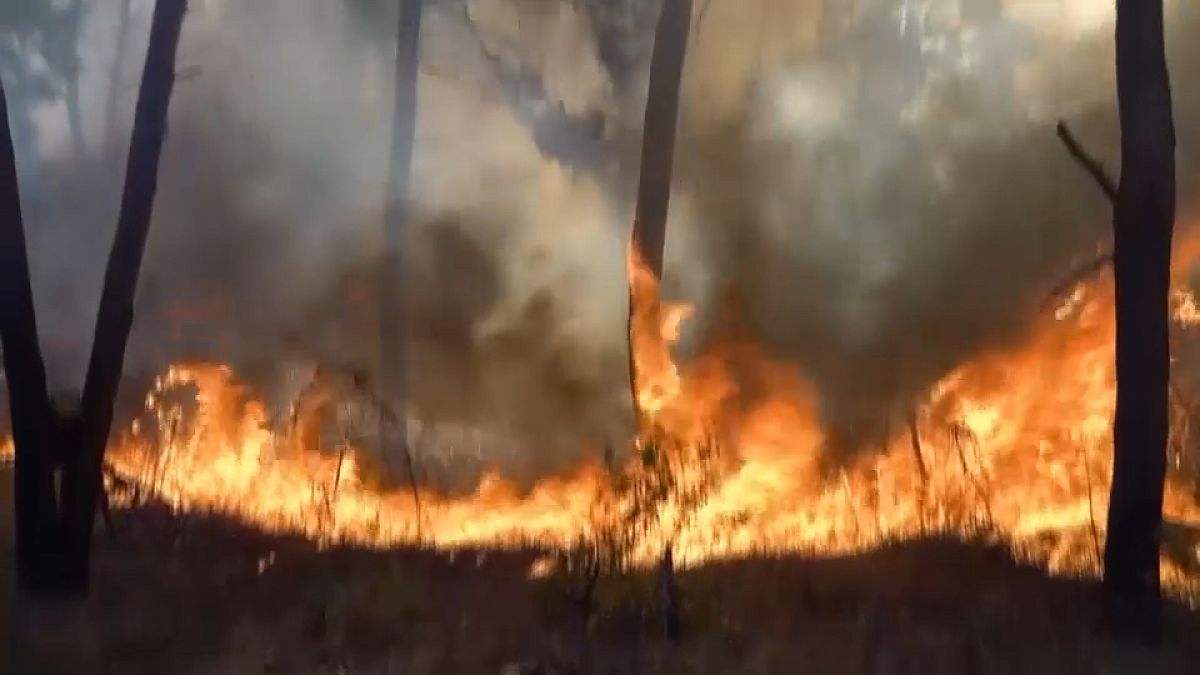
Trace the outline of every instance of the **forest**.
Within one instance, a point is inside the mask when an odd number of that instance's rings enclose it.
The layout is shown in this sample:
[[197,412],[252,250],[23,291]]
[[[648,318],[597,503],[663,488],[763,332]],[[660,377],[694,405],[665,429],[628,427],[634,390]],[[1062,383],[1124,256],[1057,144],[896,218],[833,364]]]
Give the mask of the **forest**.
[[1186,74],[1200,71],[1200,7],[1182,0],[10,0],[0,6],[0,673],[501,673],[1194,673],[1200,665],[1200,422],[1200,181],[1200,101]]

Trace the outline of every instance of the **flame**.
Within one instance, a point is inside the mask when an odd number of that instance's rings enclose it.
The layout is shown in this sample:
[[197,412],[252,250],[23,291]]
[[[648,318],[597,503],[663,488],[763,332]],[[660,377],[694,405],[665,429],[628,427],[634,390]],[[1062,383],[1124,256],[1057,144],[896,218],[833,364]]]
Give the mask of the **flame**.
[[[137,425],[112,446],[109,458],[117,472],[180,509],[226,512],[271,531],[299,532],[323,542],[346,541],[375,547],[418,542],[445,548],[534,543],[565,547],[599,532],[661,485],[651,482],[666,475],[669,489],[653,498],[654,516],[639,523],[628,555],[632,561],[650,562],[669,544],[679,564],[771,551],[829,555],[863,550],[889,540],[945,531],[996,537],[1010,544],[1015,552],[1058,573],[1095,574],[1099,568],[1111,467],[1111,422],[1114,410],[1114,325],[1111,280],[1078,287],[1063,307],[1039,317],[1023,345],[984,354],[947,374],[932,390],[909,427],[896,432],[883,449],[832,470],[821,461],[825,441],[811,390],[796,369],[765,357],[752,343],[734,339],[715,341],[690,363],[677,363],[670,352],[691,309],[660,301],[655,276],[630,253],[631,345],[639,425],[633,456],[620,471],[586,460],[570,475],[546,478],[524,494],[494,471],[485,475],[471,495],[452,498],[425,490],[379,490],[366,481],[362,455],[348,444],[322,450],[310,430],[319,405],[296,404],[297,424],[272,432],[264,406],[226,365],[177,364],[161,378],[145,403],[153,423]],[[1200,524],[1200,507],[1185,485],[1169,480],[1164,516],[1175,523]],[[1193,326],[1197,308],[1189,292],[1173,294],[1173,317],[1182,326]],[[1181,566],[1164,558],[1165,581],[1175,591],[1200,588]],[[762,394],[747,402],[738,385],[751,380]]]
[[1191,289],[1180,288],[1173,291],[1171,297],[1172,316],[1175,322],[1183,326],[1192,327],[1200,324],[1200,310]]

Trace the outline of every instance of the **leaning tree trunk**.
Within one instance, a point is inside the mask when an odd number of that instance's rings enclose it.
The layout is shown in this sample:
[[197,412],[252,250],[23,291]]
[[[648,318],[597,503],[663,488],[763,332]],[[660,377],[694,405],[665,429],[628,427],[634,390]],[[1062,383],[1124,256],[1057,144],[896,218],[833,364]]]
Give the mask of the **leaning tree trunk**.
[[1165,56],[1162,0],[1117,0],[1116,65],[1121,134],[1122,169],[1114,215],[1114,270],[1116,290],[1116,356],[1117,398],[1114,431],[1114,464],[1104,561],[1108,620],[1119,629],[1157,633],[1161,604],[1159,552],[1168,427],[1168,384],[1169,380],[1168,309],[1171,246],[1175,206],[1174,135],[1169,77]]
[[663,267],[667,218],[671,187],[682,74],[690,28],[692,9],[692,0],[664,0],[656,28],[644,121],[640,172],[632,241],[643,261],[661,280]]
[[57,508],[54,490],[54,450],[51,445],[49,404],[44,366],[39,346],[12,137],[3,87],[0,83],[0,339],[9,391],[10,416],[15,450],[15,497],[17,574],[20,585],[29,590],[44,590],[49,580],[56,538]]
[[65,582],[74,592],[86,592],[90,567],[91,539],[99,496],[102,489],[102,467],[133,318],[134,300],[157,187],[159,164],[167,129],[168,112],[175,79],[176,54],[188,0],[158,0],[155,6],[142,81],[136,108],[120,211],[106,271],[90,358],[82,396],[82,420],[79,427],[77,456],[67,465],[62,484],[63,542],[69,565],[65,571]]
[[384,254],[379,278],[380,348],[380,441],[382,454],[388,467],[402,454],[408,463],[409,479],[414,481],[407,439],[407,416],[403,404],[406,397],[403,272],[402,267],[404,230],[411,177],[416,124],[420,31],[424,0],[400,0],[398,23],[392,139],[389,164],[384,232]]
[[[675,142],[681,84],[692,13],[692,0],[664,0],[655,31],[644,120],[640,171],[630,252],[661,281],[663,272],[667,219],[672,179]],[[645,424],[638,396],[638,376],[635,350],[634,321],[636,301],[658,303],[658,298],[637,298],[631,278],[629,320],[627,326],[630,383],[635,416],[639,429]]]

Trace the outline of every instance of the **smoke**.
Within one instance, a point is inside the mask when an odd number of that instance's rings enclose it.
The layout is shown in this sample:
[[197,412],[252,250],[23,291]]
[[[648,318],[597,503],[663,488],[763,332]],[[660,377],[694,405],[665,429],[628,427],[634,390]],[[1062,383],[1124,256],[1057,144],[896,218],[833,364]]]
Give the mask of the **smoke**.
[[[1012,13],[971,15],[934,2],[899,17],[890,3],[866,3],[860,14],[837,17],[838,4],[803,0],[699,1],[688,59],[667,256],[667,293],[698,305],[682,350],[694,350],[714,324],[723,291],[734,287],[744,299],[749,331],[771,354],[798,366],[816,383],[833,434],[863,441],[889,415],[916,402],[931,383],[968,357],[1019,338],[1044,292],[1106,240],[1108,211],[1102,197],[1059,147],[1052,122],[1061,116],[1104,158],[1115,157],[1110,27],[1074,2],[1060,5],[1080,21],[1039,33]],[[511,0],[475,0],[426,8],[412,205],[404,252],[404,323],[409,367],[408,406],[425,424],[480,428],[499,440],[484,459],[525,476],[573,464],[582,447],[621,438],[631,425],[627,399],[625,243],[630,218],[651,26],[640,24],[616,38],[605,14],[575,4]],[[178,358],[222,359],[268,390],[282,386],[290,370],[312,361],[347,372],[372,373],[379,353],[374,277],[379,258],[391,114],[392,8],[361,15],[368,2],[209,2],[193,2],[180,57],[181,69],[127,367],[132,377],[149,374]],[[82,377],[112,224],[150,3],[137,1],[129,34],[136,42],[119,70],[122,114],[113,139],[104,135],[118,3],[97,3],[81,41],[88,157],[71,155],[58,111],[40,112],[39,156],[21,158],[40,326],[55,388],[71,387]],[[549,109],[572,119],[602,117],[605,161],[584,169],[548,156],[538,134]],[[540,86],[533,116],[514,107],[495,64],[518,67]],[[1179,8],[1172,27],[1175,73],[1200,61],[1183,47],[1198,26],[1196,12]],[[1180,151],[1186,155],[1194,106],[1186,94],[1179,99]],[[640,54],[630,76],[604,56]]]

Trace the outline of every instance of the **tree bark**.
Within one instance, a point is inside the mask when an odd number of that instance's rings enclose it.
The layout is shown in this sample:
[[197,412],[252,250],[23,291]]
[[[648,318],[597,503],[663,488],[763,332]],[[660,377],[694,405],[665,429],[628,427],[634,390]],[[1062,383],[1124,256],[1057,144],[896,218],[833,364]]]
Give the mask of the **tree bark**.
[[1169,329],[1168,303],[1172,230],[1176,210],[1174,140],[1170,84],[1165,56],[1162,0],[1118,0],[1116,34],[1118,103],[1121,126],[1122,169],[1114,215],[1114,269],[1116,292],[1116,358],[1117,398],[1114,428],[1114,463],[1104,560],[1106,611],[1109,627],[1150,637],[1158,636],[1161,608],[1159,550],[1168,429]]
[[13,144],[3,86],[0,84],[0,341],[3,345],[3,361],[9,389],[10,416],[15,450],[15,497],[17,573],[20,585],[29,590],[43,590],[49,581],[57,518],[53,473],[54,467],[48,395],[43,361],[38,339]]
[[690,29],[692,9],[692,0],[664,0],[656,28],[644,122],[640,173],[632,240],[641,258],[660,280],[663,272],[666,227],[673,171],[673,164],[682,75]]
[[[423,11],[423,0],[400,0],[398,21],[392,144],[389,161],[384,237],[385,248],[380,277],[380,380],[382,391],[380,416],[381,446],[389,471],[400,454],[406,459],[411,473],[411,460],[407,443],[407,415],[403,403],[406,397],[406,381],[404,323],[404,278],[402,266],[404,233],[416,130],[420,30]],[[393,412],[387,409],[388,405],[397,406]]]
[[[655,31],[655,40],[652,53],[642,140],[641,162],[630,253],[651,270],[657,280],[662,280],[664,261],[666,229],[672,179],[676,131],[683,70],[691,24],[692,0],[664,0]],[[630,385],[636,423],[639,431],[645,431],[646,421],[637,395],[639,389],[634,336],[636,303],[635,289],[631,278],[627,333]],[[655,313],[659,308],[659,298],[640,298],[641,302],[653,302]]]
[[69,564],[64,572],[66,584],[75,592],[86,593],[90,568],[91,539],[102,480],[103,459],[113,419],[114,405],[121,377],[128,338],[132,325],[134,300],[158,182],[159,162],[166,135],[168,113],[175,80],[176,55],[188,0],[156,0],[144,70],[136,109],[120,211],[104,282],[90,358],[82,396],[82,420],[78,433],[80,446],[77,457],[64,472],[62,490],[63,542]]

